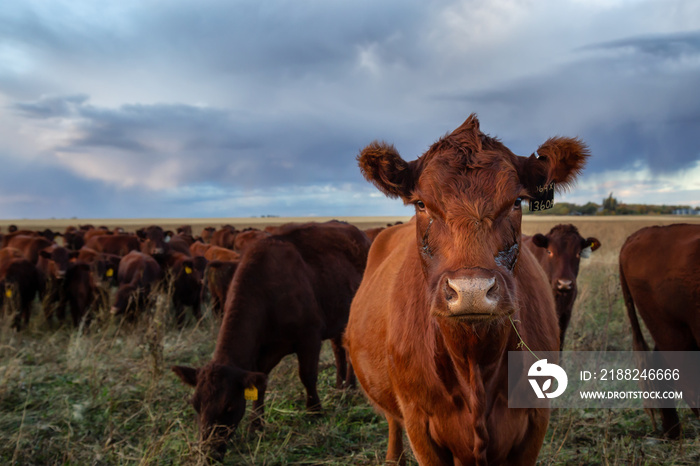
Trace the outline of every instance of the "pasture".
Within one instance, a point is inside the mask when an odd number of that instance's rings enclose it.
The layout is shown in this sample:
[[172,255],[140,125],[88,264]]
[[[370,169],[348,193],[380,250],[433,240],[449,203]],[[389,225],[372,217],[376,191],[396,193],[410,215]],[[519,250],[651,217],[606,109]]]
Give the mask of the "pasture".
[[[161,296],[151,310],[134,323],[121,322],[103,309],[90,328],[50,327],[36,305],[28,328],[18,333],[11,328],[10,318],[0,320],[0,463],[5,464],[203,464],[198,449],[194,411],[187,401],[193,390],[184,386],[168,368],[175,364],[201,366],[211,358],[219,325],[205,304],[202,318],[178,330],[169,312],[168,300]],[[287,464],[381,465],[386,451],[386,421],[370,406],[359,388],[353,391],[336,391],[332,352],[327,342],[322,353],[318,386],[323,408],[322,414],[307,414],[304,409],[305,393],[298,378],[295,358],[289,355],[271,374],[266,397],[266,427],[260,432],[246,433],[247,416],[232,440],[224,464],[272,465]],[[650,418],[643,410],[564,409],[553,411],[539,463],[545,465],[694,465],[700,463],[700,422],[687,407],[679,410],[684,432],[678,441],[666,440],[653,430]],[[564,350],[632,350],[632,340],[619,286],[617,258],[620,247],[629,234],[647,225],[687,222],[700,223],[698,218],[658,217],[525,217],[523,223],[523,234],[545,233],[557,223],[574,223],[583,236],[596,236],[603,246],[581,264],[578,296]],[[248,219],[180,219],[0,221],[3,232],[11,222],[22,228],[51,228],[61,232],[66,226],[87,223],[128,229],[157,224],[167,229],[190,223],[195,234],[206,226],[262,227],[292,221],[327,220],[319,219],[252,218]],[[346,220],[364,229],[407,218],[351,218]]]

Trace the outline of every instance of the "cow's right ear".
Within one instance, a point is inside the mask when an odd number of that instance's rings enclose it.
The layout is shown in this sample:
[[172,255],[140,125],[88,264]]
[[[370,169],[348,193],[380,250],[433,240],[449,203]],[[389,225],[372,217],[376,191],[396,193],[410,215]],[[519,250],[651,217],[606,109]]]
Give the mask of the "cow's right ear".
[[555,137],[548,140],[538,148],[537,154],[533,154],[529,157],[517,157],[518,171],[521,183],[534,198],[551,184],[554,181],[556,192],[563,192],[573,184],[576,178],[582,171],[590,154],[588,147],[581,140],[574,138]]
[[181,380],[185,384],[193,387],[197,387],[197,381],[198,369],[193,368],[184,366],[172,366],[171,369]]
[[387,196],[393,198],[400,197],[407,203],[415,186],[416,177],[414,161],[410,163],[403,160],[394,146],[383,142],[374,141],[360,152],[357,158],[359,166],[364,177],[371,182],[382,192]]
[[244,387],[248,388],[254,386],[258,389],[261,390],[265,389],[267,381],[267,377],[266,374],[258,372],[247,372],[244,377],[243,382]]
[[532,238],[532,243],[536,246],[542,248],[547,248],[548,246],[548,238],[544,235],[537,233]]

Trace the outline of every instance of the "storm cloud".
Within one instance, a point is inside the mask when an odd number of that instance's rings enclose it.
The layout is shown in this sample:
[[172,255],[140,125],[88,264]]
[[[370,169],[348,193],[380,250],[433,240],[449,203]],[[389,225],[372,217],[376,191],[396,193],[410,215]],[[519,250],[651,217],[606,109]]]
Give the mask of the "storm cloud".
[[625,193],[622,201],[700,205],[700,182],[692,176],[700,162],[700,94],[700,6],[691,1],[604,2],[499,0],[495,1],[379,2],[127,1],[107,7],[86,2],[8,1],[0,11],[0,142],[0,217],[69,217],[309,215],[411,214],[400,202],[384,200],[360,175],[354,156],[375,138],[393,142],[407,160],[421,155],[437,138],[458,126],[472,112],[478,113],[483,131],[502,139],[516,154],[528,155],[553,135],[579,136],[590,145],[593,157],[577,188],[567,195],[569,200],[596,201],[611,188]]

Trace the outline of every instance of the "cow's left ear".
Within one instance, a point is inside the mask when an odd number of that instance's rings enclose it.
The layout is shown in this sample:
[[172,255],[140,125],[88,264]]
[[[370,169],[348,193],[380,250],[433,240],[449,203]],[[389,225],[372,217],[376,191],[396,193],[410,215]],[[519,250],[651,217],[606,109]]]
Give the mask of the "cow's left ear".
[[590,237],[585,240],[584,241],[583,248],[590,247],[592,252],[596,250],[601,246],[601,242],[596,238],[592,237]]
[[537,153],[525,158],[519,158],[520,165],[518,171],[521,182],[532,195],[536,197],[538,187],[544,187],[554,182],[556,191],[562,191],[572,185],[575,179],[582,171],[590,154],[588,147],[581,140],[574,138],[555,137],[548,140],[538,148]]

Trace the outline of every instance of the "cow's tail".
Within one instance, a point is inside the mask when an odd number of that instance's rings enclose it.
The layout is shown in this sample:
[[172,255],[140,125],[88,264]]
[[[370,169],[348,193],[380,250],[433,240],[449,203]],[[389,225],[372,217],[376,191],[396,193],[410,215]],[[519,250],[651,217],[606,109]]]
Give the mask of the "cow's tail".
[[[638,352],[641,351],[648,352],[649,348],[644,338],[637,315],[635,304],[629,289],[622,265],[623,261],[620,259],[619,270],[619,274],[622,293],[632,330],[633,344],[633,349]],[[644,409],[651,419],[654,431],[657,427],[654,409],[649,406],[647,401],[643,400]],[[637,364],[641,371],[648,368],[648,360],[641,355],[637,355]],[[652,388],[642,381],[642,387],[648,389]]]
[[636,308],[625,277],[623,269],[622,261],[620,261],[619,272],[622,292],[629,320],[632,328],[633,345],[634,351],[649,351],[649,348],[644,338],[639,322],[636,311]]

